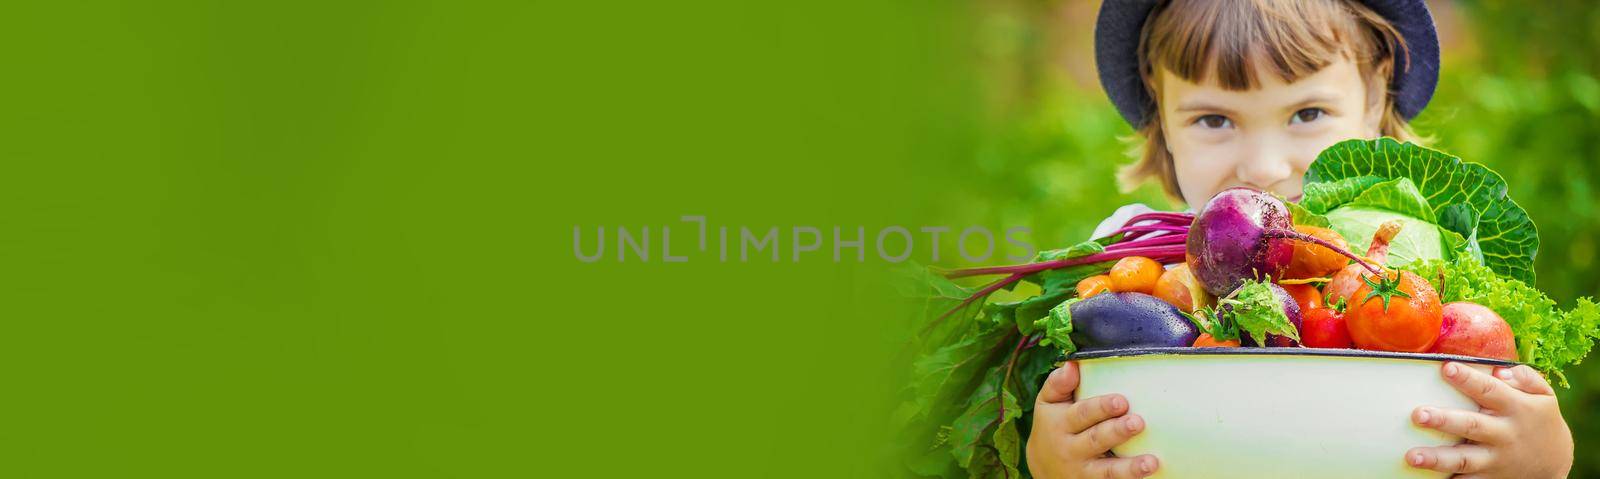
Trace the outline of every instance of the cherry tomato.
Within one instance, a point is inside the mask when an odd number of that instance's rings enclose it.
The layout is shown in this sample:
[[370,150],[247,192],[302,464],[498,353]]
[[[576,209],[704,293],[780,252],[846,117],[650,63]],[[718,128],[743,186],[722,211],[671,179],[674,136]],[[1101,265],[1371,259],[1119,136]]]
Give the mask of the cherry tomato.
[[1158,280],[1165,271],[1161,264],[1149,258],[1137,256],[1131,256],[1120,259],[1112,268],[1109,273],[1113,292],[1137,292],[1147,294],[1152,293]]
[[1316,348],[1351,348],[1353,345],[1347,325],[1344,314],[1333,309],[1325,308],[1314,308],[1306,311],[1303,315],[1300,331],[1301,341],[1304,346]]
[[1280,286],[1291,295],[1300,308],[1301,312],[1323,307],[1323,301],[1321,292],[1315,286],[1308,284],[1280,284]]
[[1219,341],[1209,334],[1205,333],[1201,333],[1193,343],[1193,347],[1201,348],[1204,347],[1239,347],[1241,343],[1238,339],[1223,341]]
[[1426,352],[1440,336],[1442,322],[1442,306],[1437,293],[1427,281],[1413,273],[1388,271],[1382,278],[1369,274],[1362,275],[1362,286],[1355,291],[1345,317],[1353,344],[1362,349],[1407,352]]
[[1107,275],[1097,275],[1081,280],[1076,286],[1076,290],[1079,298],[1088,298],[1098,294],[1110,291],[1112,284],[1111,277]]

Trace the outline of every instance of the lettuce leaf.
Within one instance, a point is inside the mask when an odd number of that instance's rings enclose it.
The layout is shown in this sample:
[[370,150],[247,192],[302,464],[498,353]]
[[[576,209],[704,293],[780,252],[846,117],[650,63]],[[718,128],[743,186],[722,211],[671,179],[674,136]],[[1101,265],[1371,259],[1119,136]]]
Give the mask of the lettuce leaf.
[[1416,263],[1405,268],[1432,282],[1444,302],[1468,301],[1485,306],[1499,314],[1511,327],[1516,338],[1519,360],[1548,375],[1564,388],[1568,382],[1560,369],[1580,362],[1600,336],[1600,305],[1587,297],[1578,299],[1574,308],[1567,310],[1559,309],[1555,302],[1538,290],[1521,281],[1502,276],[1471,257],[1462,256],[1450,261],[1432,260]]
[[[1480,164],[1465,162],[1456,157],[1410,143],[1400,143],[1390,137],[1374,140],[1347,140],[1324,150],[1306,172],[1303,205],[1313,213],[1324,214],[1337,226],[1339,221],[1329,213],[1352,203],[1379,184],[1401,178],[1409,179],[1432,213],[1417,217],[1463,239],[1461,244],[1494,273],[1530,284],[1534,283],[1533,261],[1539,246],[1537,230],[1523,209],[1506,195],[1506,183],[1500,175]],[[1386,208],[1411,206],[1393,202]],[[1353,243],[1364,239],[1345,235]],[[1423,213],[1406,208],[1414,214]]]

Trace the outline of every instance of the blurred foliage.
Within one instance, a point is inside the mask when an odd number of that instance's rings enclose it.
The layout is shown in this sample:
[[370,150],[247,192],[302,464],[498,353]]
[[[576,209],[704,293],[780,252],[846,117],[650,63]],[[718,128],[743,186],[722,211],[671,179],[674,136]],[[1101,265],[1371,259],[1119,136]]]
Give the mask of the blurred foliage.
[[[1574,0],[1541,3],[1539,8],[1503,1],[1430,2],[1439,26],[1444,53],[1441,83],[1429,108],[1413,123],[1419,133],[1432,139],[1432,146],[1469,160],[1484,163],[1506,177],[1512,197],[1526,209],[1539,227],[1542,243],[1536,262],[1538,287],[1568,307],[1579,296],[1600,294],[1596,249],[1600,236],[1600,215],[1595,180],[1600,178],[1600,27],[1600,4]],[[946,198],[948,214],[955,224],[1029,225],[1040,248],[1058,247],[1086,238],[1096,223],[1121,205],[1140,201],[1158,208],[1182,208],[1150,184],[1128,193],[1119,190],[1114,172],[1129,161],[1138,141],[1099,90],[1093,66],[1092,29],[1098,2],[1000,0],[981,3],[978,58],[985,96],[984,138],[971,176]],[[1560,392],[1563,412],[1573,430],[1578,450],[1572,477],[1600,477],[1600,359],[1568,370],[1573,387]]]

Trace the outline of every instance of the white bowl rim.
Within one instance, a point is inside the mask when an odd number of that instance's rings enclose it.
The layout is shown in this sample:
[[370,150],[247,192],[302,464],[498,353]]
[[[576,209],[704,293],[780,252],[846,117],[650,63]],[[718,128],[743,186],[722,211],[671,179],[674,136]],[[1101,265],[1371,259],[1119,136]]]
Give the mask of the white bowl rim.
[[1458,355],[1430,353],[1416,353],[1347,349],[1292,347],[1132,347],[1082,350],[1066,355],[1065,359],[1073,361],[1149,355],[1192,355],[1207,356],[1211,355],[1276,356],[1306,356],[1399,359],[1433,361],[1442,362],[1449,361],[1478,364],[1507,368],[1516,366],[1521,363],[1497,359]]

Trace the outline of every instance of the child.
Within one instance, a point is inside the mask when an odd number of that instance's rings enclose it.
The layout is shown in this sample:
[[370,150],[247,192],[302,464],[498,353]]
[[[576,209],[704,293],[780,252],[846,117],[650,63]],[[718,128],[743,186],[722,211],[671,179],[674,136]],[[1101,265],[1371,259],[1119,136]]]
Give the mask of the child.
[[[1302,175],[1321,150],[1343,139],[1386,136],[1414,141],[1406,122],[1425,106],[1437,81],[1438,51],[1432,21],[1422,0],[1215,0],[1106,0],[1097,25],[1097,59],[1103,84],[1119,110],[1146,138],[1144,157],[1125,171],[1125,181],[1159,180],[1168,192],[1194,207],[1229,186],[1249,186],[1298,200]],[[1487,373],[1449,362],[1441,367],[1442,378],[1482,406],[1478,412],[1418,406],[1410,418],[1416,424],[1466,438],[1463,445],[1395,451],[1396,458],[1414,467],[1478,477],[1563,478],[1572,464],[1573,443],[1549,384],[1526,365]],[[1027,462],[1035,477],[1146,477],[1160,466],[1156,456],[1110,457],[1108,451],[1142,431],[1145,425],[1124,397],[1114,394],[1076,400],[1077,366],[1071,363],[1051,373],[1039,394],[1027,449]],[[1141,206],[1125,207],[1105,223],[1120,225]]]

